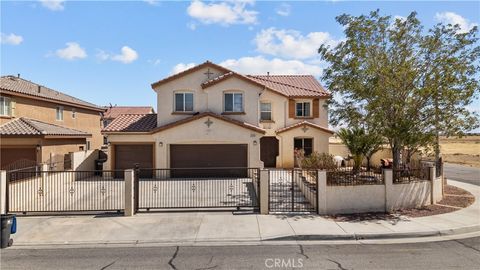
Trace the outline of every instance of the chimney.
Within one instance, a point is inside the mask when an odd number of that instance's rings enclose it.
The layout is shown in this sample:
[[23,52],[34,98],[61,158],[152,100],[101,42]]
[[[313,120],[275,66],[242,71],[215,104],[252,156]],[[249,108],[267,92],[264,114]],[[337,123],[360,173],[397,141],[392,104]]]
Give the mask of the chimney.
[[42,92],[41,91],[41,87],[42,86],[38,85],[38,93]]
[[20,78],[20,73],[18,73],[17,76],[17,78]]

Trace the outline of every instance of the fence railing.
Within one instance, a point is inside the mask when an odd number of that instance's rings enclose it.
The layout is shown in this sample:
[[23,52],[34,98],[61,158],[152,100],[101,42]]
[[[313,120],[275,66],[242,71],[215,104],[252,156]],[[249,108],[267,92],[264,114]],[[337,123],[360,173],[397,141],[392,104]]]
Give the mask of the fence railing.
[[125,201],[124,196],[125,187],[123,178],[116,178],[117,171],[34,171],[18,170],[16,171],[7,172],[7,185],[8,191],[7,208],[8,212],[68,212],[91,211],[118,211],[123,210]]
[[368,171],[365,167],[361,167],[357,169],[354,169],[353,166],[347,166],[328,169],[326,173],[327,175],[327,186],[341,186],[364,185],[380,185],[384,184],[384,179],[383,174],[381,168],[371,168]]
[[427,165],[422,167],[410,168],[406,168],[394,169],[393,172],[393,184],[406,183],[420,181],[425,181],[430,180],[430,169]]
[[253,207],[255,208],[259,206],[259,182],[260,173],[259,168],[171,168],[167,169],[139,169],[135,172],[138,176],[138,209],[143,209],[148,210],[152,209],[175,208],[210,208]]

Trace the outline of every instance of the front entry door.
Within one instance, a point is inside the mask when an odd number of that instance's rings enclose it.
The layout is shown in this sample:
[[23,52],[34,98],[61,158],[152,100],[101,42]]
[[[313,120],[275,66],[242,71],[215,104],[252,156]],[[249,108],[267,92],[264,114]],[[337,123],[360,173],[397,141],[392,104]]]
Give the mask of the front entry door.
[[278,156],[279,152],[279,145],[278,141],[279,140],[274,137],[262,137],[260,140],[261,159],[264,163],[264,167],[276,168],[276,157]]

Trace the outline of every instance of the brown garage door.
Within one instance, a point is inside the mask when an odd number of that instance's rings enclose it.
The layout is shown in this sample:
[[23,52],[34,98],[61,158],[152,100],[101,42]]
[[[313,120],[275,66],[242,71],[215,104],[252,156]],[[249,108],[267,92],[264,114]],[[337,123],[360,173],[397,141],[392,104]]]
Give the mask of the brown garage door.
[[[177,177],[245,177],[247,170],[237,168],[244,168],[248,167],[248,161],[247,154],[248,144],[207,144],[199,145],[183,144],[181,145],[170,145],[170,167],[176,169],[172,171],[172,176]],[[177,168],[199,168],[190,170]],[[204,169],[206,168],[217,168],[215,169]]]
[[36,148],[0,148],[1,156],[0,154],[1,162],[1,168],[6,170],[15,169],[34,166],[36,165]]
[[[115,161],[114,170],[123,170],[130,169],[134,168],[136,163],[138,163],[140,168],[153,168],[153,145],[151,144],[142,145],[138,144],[131,144],[127,145],[115,145]],[[139,177],[151,177],[151,170],[142,170]],[[117,177],[121,177],[121,173],[117,173]]]

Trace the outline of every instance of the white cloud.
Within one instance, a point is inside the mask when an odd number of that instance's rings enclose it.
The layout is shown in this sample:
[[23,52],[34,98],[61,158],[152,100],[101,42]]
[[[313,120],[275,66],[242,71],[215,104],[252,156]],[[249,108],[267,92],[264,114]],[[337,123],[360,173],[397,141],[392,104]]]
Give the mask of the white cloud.
[[298,31],[292,30],[286,30],[273,28],[269,28],[263,30],[257,34],[254,40],[257,48],[255,49],[259,52],[285,58],[304,59],[315,57],[318,53],[318,48],[323,44],[334,46],[338,43],[328,32],[313,32],[309,33],[305,36]]
[[161,60],[159,59],[151,59],[147,61],[149,62],[147,63],[149,63],[155,66],[159,65],[161,62]]
[[267,74],[268,71],[271,74],[307,74],[316,76],[320,76],[322,73],[322,68],[317,65],[310,65],[298,60],[284,60],[276,58],[270,60],[260,56],[255,57],[244,57],[237,59],[229,59],[224,61],[220,63],[220,65],[238,72],[244,74]]
[[111,54],[101,50],[96,55],[99,60],[103,61],[108,60],[117,61],[126,64],[132,63],[134,61],[138,59],[138,53],[133,49],[127,46],[123,46],[121,49],[121,53],[119,54]]
[[196,24],[192,22],[190,23],[188,23],[187,26],[190,30],[195,31],[196,29]]
[[160,1],[158,0],[142,0],[145,2],[149,4],[150,5],[156,6],[160,5]]
[[443,12],[441,13],[436,13],[435,18],[438,21],[447,24],[455,25],[458,24],[460,28],[459,32],[463,33],[467,32],[473,28],[474,26],[478,26],[478,24],[476,23],[472,23],[467,19],[453,12]]
[[18,45],[23,42],[23,37],[12,33],[8,34],[0,33],[0,42],[1,44]]
[[175,74],[184,71],[193,67],[197,64],[193,63],[191,63],[183,64],[185,63],[180,63],[176,65],[172,68],[171,74]]
[[205,24],[215,24],[217,23],[221,25],[226,26],[233,24],[256,24],[258,11],[246,9],[250,6],[254,5],[254,1],[250,0],[227,1],[221,2],[215,2],[205,3],[199,0],[193,0],[187,9],[188,15],[195,19],[196,19]]
[[82,59],[87,57],[87,55],[86,51],[82,48],[81,48],[79,44],[75,42],[66,42],[66,47],[62,49],[58,49],[55,54],[59,57],[63,59],[70,60]]
[[64,10],[64,8],[65,0],[40,0],[40,1],[42,5],[43,6],[53,11],[60,11]]
[[283,3],[276,9],[276,13],[281,16],[289,16],[291,11],[291,7],[290,5],[286,3]]
[[395,15],[394,18],[395,22],[397,19],[400,20],[402,22],[406,21],[407,19],[408,18],[403,16],[397,15]]

